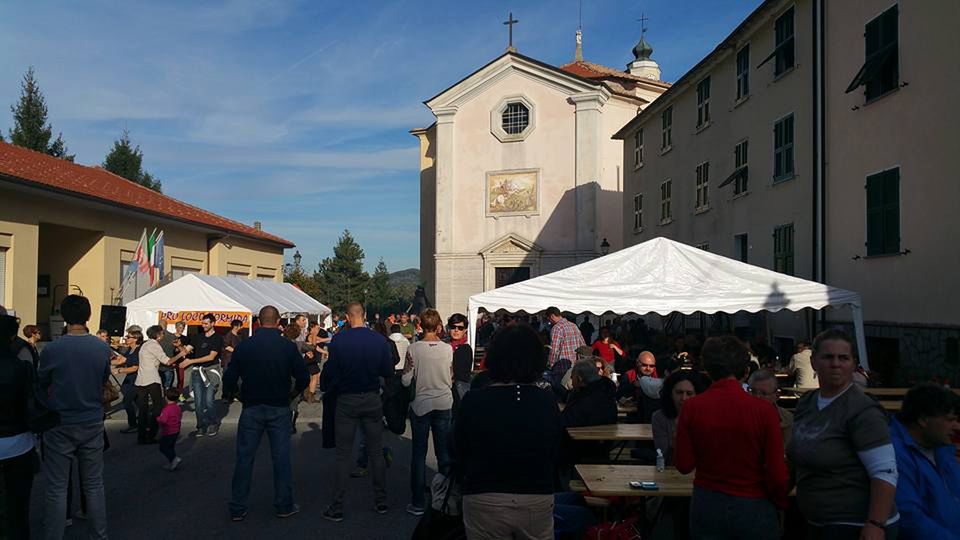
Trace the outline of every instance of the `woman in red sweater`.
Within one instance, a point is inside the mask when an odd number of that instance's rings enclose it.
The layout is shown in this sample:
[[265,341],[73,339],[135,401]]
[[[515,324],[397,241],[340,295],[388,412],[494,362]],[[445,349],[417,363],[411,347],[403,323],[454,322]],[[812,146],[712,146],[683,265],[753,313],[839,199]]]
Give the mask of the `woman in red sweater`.
[[705,392],[687,400],[682,408],[677,425],[674,462],[679,472],[687,474],[695,470],[694,491],[691,503],[690,527],[693,538],[742,538],[775,540],[780,536],[777,509],[786,507],[788,477],[778,413],[773,405],[743,391],[738,378],[746,371],[749,357],[746,347],[734,336],[708,338],[702,349],[702,357],[706,370],[714,382]]

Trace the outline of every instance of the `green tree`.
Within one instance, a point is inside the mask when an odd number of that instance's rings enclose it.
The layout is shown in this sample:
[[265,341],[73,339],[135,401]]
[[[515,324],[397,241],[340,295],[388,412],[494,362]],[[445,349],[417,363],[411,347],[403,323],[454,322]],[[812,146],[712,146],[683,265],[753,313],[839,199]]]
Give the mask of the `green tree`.
[[18,103],[10,106],[14,117],[14,127],[9,131],[10,143],[73,162],[75,155],[69,155],[61,133],[51,143],[52,127],[47,121],[48,111],[44,97],[38,85],[33,67],[30,67],[24,76],[21,86],[21,94]]
[[120,139],[114,141],[114,145],[103,161],[103,169],[158,192],[162,191],[160,181],[142,169],[142,162],[143,154],[138,145],[134,147],[131,143],[128,132],[125,128]]
[[370,278],[368,274],[363,271],[364,252],[354,239],[349,231],[345,229],[337,244],[334,248],[334,256],[323,260],[314,276],[319,286],[321,295],[328,307],[338,312],[342,312],[348,303],[356,301],[364,304]]
[[384,315],[384,310],[393,303],[396,297],[395,291],[393,289],[390,282],[390,276],[386,265],[382,258],[381,258],[370,279],[367,296],[368,310],[370,314],[377,313]]

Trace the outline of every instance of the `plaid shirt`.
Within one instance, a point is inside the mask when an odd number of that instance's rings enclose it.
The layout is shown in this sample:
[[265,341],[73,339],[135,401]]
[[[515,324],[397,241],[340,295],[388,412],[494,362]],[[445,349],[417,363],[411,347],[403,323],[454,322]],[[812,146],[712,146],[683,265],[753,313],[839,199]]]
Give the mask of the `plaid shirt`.
[[553,327],[551,331],[551,350],[549,358],[549,367],[551,367],[561,358],[568,359],[572,364],[577,360],[576,349],[586,345],[579,329],[576,325],[565,319],[560,319]]

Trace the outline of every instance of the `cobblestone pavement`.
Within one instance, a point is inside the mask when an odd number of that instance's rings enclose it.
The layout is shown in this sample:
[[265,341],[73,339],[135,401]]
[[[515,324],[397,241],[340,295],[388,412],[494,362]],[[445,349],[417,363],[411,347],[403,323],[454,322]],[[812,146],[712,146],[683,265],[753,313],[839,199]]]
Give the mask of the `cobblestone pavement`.
[[[335,465],[334,451],[321,448],[321,410],[318,404],[302,404],[297,434],[292,437],[292,450],[296,498],[302,513],[287,519],[279,519],[274,516],[272,501],[273,490],[268,440],[263,439],[256,459],[248,518],[240,523],[231,523],[227,509],[235,450],[235,434],[241,406],[236,402],[230,406],[218,436],[198,439],[188,434],[195,429],[195,414],[185,410],[177,452],[184,459],[179,470],[171,473],[161,468],[165,461],[155,445],[137,446],[135,434],[120,434],[126,426],[125,415],[121,410],[105,422],[112,447],[105,454],[105,480],[109,535],[113,539],[173,539],[266,538],[271,540],[308,538],[409,539],[418,519],[403,510],[409,501],[410,447],[409,430],[402,438],[385,431],[384,443],[394,451],[393,465],[387,471],[389,513],[380,516],[373,511],[372,491],[369,478],[351,479],[343,523],[332,523],[322,519],[320,514],[329,502]],[[36,532],[43,517],[42,501],[45,481],[40,473],[34,481],[31,518]],[[87,538],[84,520],[74,518],[74,526],[68,527],[65,539]],[[427,463],[429,476],[436,466],[431,448]]]

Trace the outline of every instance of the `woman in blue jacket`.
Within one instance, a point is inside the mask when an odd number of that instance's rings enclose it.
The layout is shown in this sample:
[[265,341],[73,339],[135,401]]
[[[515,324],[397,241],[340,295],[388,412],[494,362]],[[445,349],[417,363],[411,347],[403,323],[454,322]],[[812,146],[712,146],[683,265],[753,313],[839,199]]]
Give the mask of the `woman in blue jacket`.
[[923,383],[913,388],[906,394],[899,417],[891,421],[891,438],[895,449],[899,476],[896,497],[896,505],[901,515],[900,540],[922,539],[960,540],[960,468],[956,455],[957,449],[951,439],[954,431],[960,429],[957,420],[960,398],[950,389],[931,383]]

